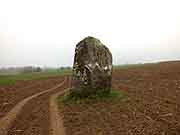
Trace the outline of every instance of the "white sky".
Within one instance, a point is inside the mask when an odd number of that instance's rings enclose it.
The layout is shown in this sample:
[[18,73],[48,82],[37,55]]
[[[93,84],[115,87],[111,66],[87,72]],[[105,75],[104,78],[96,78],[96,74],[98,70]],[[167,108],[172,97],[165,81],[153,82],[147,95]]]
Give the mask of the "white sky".
[[52,66],[61,66],[72,65],[73,61],[75,45],[86,36],[94,36],[100,39],[105,45],[109,47],[112,52],[115,64],[146,62],[150,62],[162,60],[173,60],[180,59],[180,0],[0,0],[0,66],[20,66],[29,65]]

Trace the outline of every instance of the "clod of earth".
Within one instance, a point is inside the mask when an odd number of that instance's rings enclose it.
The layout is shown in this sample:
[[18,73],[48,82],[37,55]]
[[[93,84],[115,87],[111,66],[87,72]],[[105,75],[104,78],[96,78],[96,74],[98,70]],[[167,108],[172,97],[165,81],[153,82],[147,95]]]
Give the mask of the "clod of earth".
[[112,70],[112,55],[108,48],[104,45],[97,39],[93,37],[87,37],[81,41],[76,45],[73,69],[73,76],[72,87],[71,92],[74,92],[79,94],[83,96],[88,96],[88,95],[97,93],[102,92],[109,93],[111,88]]

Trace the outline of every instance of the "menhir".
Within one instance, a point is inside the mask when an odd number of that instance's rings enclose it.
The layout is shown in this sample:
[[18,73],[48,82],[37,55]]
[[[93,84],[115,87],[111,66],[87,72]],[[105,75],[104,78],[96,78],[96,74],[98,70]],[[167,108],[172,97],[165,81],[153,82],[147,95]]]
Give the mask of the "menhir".
[[87,37],[81,41],[76,45],[73,69],[72,83],[72,87],[71,92],[76,92],[83,95],[83,96],[87,96],[91,94],[95,94],[98,92],[102,92],[109,93],[111,89],[112,71],[112,55],[108,48],[104,45],[97,39],[93,37]]

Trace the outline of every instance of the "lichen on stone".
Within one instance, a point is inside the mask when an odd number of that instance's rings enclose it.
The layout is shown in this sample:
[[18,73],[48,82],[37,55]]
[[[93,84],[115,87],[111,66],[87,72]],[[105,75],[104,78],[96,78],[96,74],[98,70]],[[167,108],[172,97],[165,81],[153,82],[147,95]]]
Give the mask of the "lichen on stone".
[[74,64],[73,66],[72,89],[74,93],[77,89],[81,91],[83,92],[81,93],[91,94],[95,93],[98,91],[103,91],[110,92],[111,87],[112,71],[112,55],[108,48],[104,45],[102,44],[100,40],[89,36],[84,39],[77,44],[75,50]]

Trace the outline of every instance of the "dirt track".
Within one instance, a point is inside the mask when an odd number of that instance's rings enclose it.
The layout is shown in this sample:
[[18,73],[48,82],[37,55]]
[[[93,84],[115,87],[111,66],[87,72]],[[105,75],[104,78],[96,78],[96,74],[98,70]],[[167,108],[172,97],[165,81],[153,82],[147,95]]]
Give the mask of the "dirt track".
[[66,134],[65,131],[63,123],[63,119],[61,114],[59,113],[59,109],[58,105],[56,101],[57,101],[57,97],[63,94],[69,90],[70,89],[66,89],[62,91],[60,91],[57,93],[51,96],[50,101],[50,108],[49,106],[50,110],[50,135],[64,135]]
[[[121,90],[127,98],[128,100],[125,101],[113,100],[109,102],[100,102],[89,104],[81,103],[83,104],[69,104],[60,110],[63,115],[63,119],[66,135],[122,135],[180,135],[180,62],[171,62],[169,63],[164,63],[139,67],[117,70],[113,74],[113,85],[114,89]],[[20,113],[12,124],[12,125],[8,130],[8,135],[48,135],[50,134],[49,130],[51,121],[50,112],[53,110],[49,110],[50,105],[49,102],[50,96],[58,92],[67,88],[69,83],[67,81],[63,86],[58,89],[40,95],[27,102]],[[61,78],[54,78],[42,81],[34,82],[24,82],[23,88],[20,81],[15,88],[0,88],[3,92],[0,94],[1,100],[0,98],[1,111],[2,113],[1,118],[19,102],[28,97],[53,87],[64,80]],[[7,100],[9,104],[5,104]],[[8,89],[7,93],[4,92]]]
[[[43,84],[41,84],[41,88],[37,87],[39,82],[37,84],[33,84],[33,87],[31,84],[28,86],[24,86],[27,88],[26,90],[23,89],[25,93],[24,92],[24,97],[28,97],[27,98],[23,98],[22,99],[21,94],[17,93],[21,91],[17,91],[15,99],[16,98],[20,100],[18,104],[16,102],[12,104],[17,104],[14,109],[13,107],[9,108],[10,112],[3,116],[7,115],[7,119],[6,117],[2,117],[2,119],[0,119],[0,123],[4,126],[1,126],[0,131],[0,135],[6,135],[4,134],[15,135],[19,134],[26,135],[49,135],[49,122],[50,124],[49,117],[49,97],[53,94],[58,92],[59,91],[63,90],[68,87],[68,83],[69,79],[68,79],[64,82],[58,86],[54,87],[55,83],[56,85],[60,83],[64,80],[64,77],[59,77],[61,78],[57,78],[49,79],[39,83],[47,82]],[[30,92],[30,95],[28,90],[27,89],[32,90],[34,92]],[[31,88],[36,88],[36,91]],[[13,113],[17,113],[17,117],[15,114]],[[9,124],[11,125],[9,129]],[[8,129],[6,133],[6,128]],[[15,100],[13,101],[17,101],[19,100]],[[35,93],[37,94],[32,94]]]
[[0,118],[2,117],[14,107],[17,103],[26,98],[35,94],[43,91],[47,89],[51,88],[56,85],[60,82],[61,82],[63,78],[61,77],[54,77],[44,80],[40,80],[24,81],[20,81],[14,86],[1,86],[0,89]]

